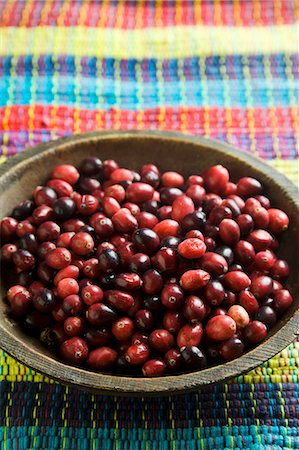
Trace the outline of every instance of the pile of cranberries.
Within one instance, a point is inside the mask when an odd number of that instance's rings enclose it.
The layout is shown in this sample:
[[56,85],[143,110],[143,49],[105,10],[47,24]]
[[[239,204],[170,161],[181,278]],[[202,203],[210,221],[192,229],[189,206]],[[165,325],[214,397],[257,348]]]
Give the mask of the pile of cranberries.
[[93,370],[150,377],[199,369],[239,357],[250,347],[262,341],[278,319],[292,304],[292,295],[282,286],[289,273],[288,263],[275,255],[281,234],[288,228],[289,218],[282,210],[271,207],[269,199],[262,194],[262,184],[256,179],[244,176],[235,183],[230,181],[228,169],[220,165],[212,166],[200,175],[192,175],[187,179],[175,171],[161,173],[154,164],[144,165],[139,172],[120,167],[115,160],[102,161],[96,157],[86,157],[78,167],[66,164],[55,167],[46,185],[36,187],[31,200],[25,200],[15,207],[10,216],[1,220],[1,262],[7,273],[12,274],[13,284],[7,292],[8,311],[28,333],[38,336],[43,343],[56,349],[60,358],[70,364],[83,365]]

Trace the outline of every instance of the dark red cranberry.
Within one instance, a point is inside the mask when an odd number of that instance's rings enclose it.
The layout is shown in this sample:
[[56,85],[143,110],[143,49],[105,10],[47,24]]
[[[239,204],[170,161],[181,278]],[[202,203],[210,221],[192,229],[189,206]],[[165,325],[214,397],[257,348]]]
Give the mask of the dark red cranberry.
[[44,288],[44,289],[33,297],[33,304],[35,308],[39,311],[43,313],[47,313],[51,312],[54,308],[56,304],[56,300],[54,294],[53,296],[53,292],[49,289]]
[[194,184],[190,186],[189,186],[186,191],[186,195],[192,199],[196,207],[197,206],[203,205],[202,204],[205,198],[206,193],[205,189],[202,186]]
[[111,332],[111,331],[106,328],[101,328],[97,327],[91,327],[87,329],[84,335],[84,338],[88,345],[95,347],[105,346],[109,344],[111,341],[113,336]]
[[185,303],[184,302],[183,312],[186,319],[193,323],[200,322],[203,320],[206,314],[206,310],[204,302],[198,297],[194,295],[190,295],[192,296],[187,297]]
[[1,220],[0,225],[0,229],[1,241],[7,242],[8,241],[13,240],[16,235],[16,231],[18,223],[14,218],[10,217],[6,217]]
[[222,343],[219,350],[222,357],[226,360],[230,360],[235,359],[239,357],[243,354],[244,350],[244,344],[240,338],[235,336],[232,337]]
[[135,315],[134,321],[138,329],[142,331],[146,331],[152,329],[154,324],[154,319],[153,315],[150,310],[140,309]]
[[90,352],[87,361],[87,365],[92,368],[98,370],[104,370],[109,368],[115,364],[117,360],[118,356],[117,352],[113,349],[111,347],[107,347],[103,346],[95,349]]
[[206,216],[204,212],[202,211],[197,211],[199,210],[192,212],[184,216],[183,220],[179,222],[182,228],[185,232],[195,229],[202,231],[203,231],[206,221]]
[[174,339],[171,333],[168,331],[164,329],[156,329],[150,334],[149,339],[149,343],[151,347],[157,351],[164,353],[165,353],[173,347],[174,343]]
[[253,246],[256,251],[261,251],[265,250],[269,248],[272,241],[272,237],[266,230],[258,229],[251,232],[248,237],[248,240]]
[[245,342],[252,345],[260,342],[265,339],[265,338],[267,334],[267,328],[265,324],[259,321],[255,320],[249,323],[245,328],[243,334]]
[[13,209],[12,216],[15,220],[20,221],[25,219],[32,214],[32,213],[34,209],[34,202],[30,200],[24,200],[17,206]]
[[[158,220],[162,222],[162,221],[167,220],[172,220],[171,216],[172,208],[173,207],[164,205],[158,209],[156,213]],[[163,231],[167,232],[166,231],[166,230]],[[174,222],[176,222],[175,220]],[[163,228],[164,229],[164,225]]]
[[234,292],[238,292],[245,289],[250,286],[251,282],[249,277],[243,272],[239,271],[232,271],[234,272],[229,272],[224,275],[223,281],[225,286],[230,290]]
[[213,238],[214,239],[218,239],[219,237],[219,227],[216,226],[209,223],[206,223],[204,227],[204,231],[203,232],[206,238],[209,237]]
[[175,371],[175,372],[179,370],[181,366],[182,362],[182,358],[181,354],[178,350],[174,349],[170,349],[164,356],[164,360],[167,366],[171,371]]
[[74,215],[76,209],[76,205],[74,201],[71,198],[67,197],[61,197],[55,201],[53,207],[53,209],[57,219],[61,221],[64,221],[70,218]]
[[136,254],[132,256],[129,262],[128,267],[130,271],[137,273],[143,273],[149,269],[150,269],[151,265],[151,261],[148,255],[147,255],[143,253],[136,253]]
[[163,327],[172,333],[178,333],[184,324],[184,318],[182,313],[178,311],[172,310],[167,310],[164,315],[163,320]]
[[119,166],[117,162],[113,160],[104,160],[103,163],[102,170],[103,168],[103,174],[104,178],[108,179],[111,176],[112,172],[119,168]]
[[133,236],[133,240],[138,251],[151,255],[157,251],[160,245],[160,241],[159,237],[154,231],[149,229],[143,228],[144,229],[139,229],[134,232]]
[[122,290],[106,290],[104,293],[105,299],[108,304],[112,307],[119,311],[124,312],[126,312],[130,310],[130,309],[134,304],[134,298],[129,293],[121,291]]
[[141,365],[145,363],[149,358],[150,354],[150,350],[148,346],[143,343],[139,343],[141,344],[136,344],[132,345],[128,348],[126,352],[125,357],[129,364],[134,365]]
[[52,208],[45,205],[42,205],[36,208],[35,208],[32,214],[33,222],[34,224],[39,225],[44,222],[47,221],[51,221],[54,217],[55,216],[54,212]]
[[35,257],[30,252],[26,250],[20,249],[13,253],[12,258],[13,261],[17,268],[23,271],[27,271],[31,269],[35,266]]
[[217,247],[214,252],[220,255],[224,258],[225,258],[228,264],[228,265],[232,265],[234,260],[234,254],[232,249],[231,248],[231,247],[223,245],[224,246]]
[[74,257],[73,259],[73,264],[77,265],[78,268],[83,271],[84,276],[93,279],[98,277],[99,275],[99,270],[98,259],[94,258],[90,258],[90,259],[84,261],[79,259],[77,260],[76,261]]
[[137,222],[138,220],[138,227],[141,228],[146,228],[153,229],[158,223],[158,218],[154,215],[150,213],[144,211],[139,213],[136,216]]
[[116,231],[120,233],[131,233],[135,230],[137,229],[138,225],[136,218],[131,214],[129,210],[125,208],[122,208],[114,214],[112,218],[112,222]]
[[219,194],[223,193],[229,180],[229,173],[227,169],[221,165],[215,165],[206,170],[203,175],[204,183],[208,190],[216,193]]
[[254,261],[255,257],[255,251],[253,246],[251,243],[244,240],[241,240],[235,245],[234,250],[234,256],[235,260],[243,266],[248,266]]
[[26,250],[33,254],[36,254],[38,249],[38,244],[35,235],[31,233],[26,233],[19,241],[19,245],[21,249]]
[[65,333],[69,336],[79,336],[83,334],[85,327],[85,323],[83,318],[78,316],[73,316],[67,318],[64,323],[64,329]]
[[240,207],[238,205],[234,200],[230,198],[227,198],[222,201],[221,206],[224,206],[230,209],[234,218],[236,219],[241,213]]
[[86,177],[82,176],[83,177],[80,177],[78,181],[77,186],[78,191],[82,194],[90,194],[94,191],[100,188],[100,182],[95,178]]
[[272,266],[270,272],[271,277],[275,280],[280,281],[284,281],[289,275],[289,266],[287,262],[287,261],[281,259],[277,259]]
[[239,300],[240,305],[244,307],[248,313],[252,316],[257,313],[259,306],[258,302],[254,295],[248,290],[242,290],[239,294],[238,300]]
[[182,359],[182,363],[186,368],[188,370],[201,370],[206,368],[207,366],[207,361],[206,357],[200,349],[196,346],[186,346],[181,352]]
[[65,332],[63,327],[64,326],[58,323],[56,323],[50,327],[50,336],[52,341],[57,344],[61,344],[69,338],[69,337]]
[[34,200],[37,206],[46,205],[52,207],[54,202],[57,198],[57,194],[56,194],[55,190],[47,186],[45,187],[39,186],[35,189],[34,194]]
[[102,217],[95,221],[93,227],[97,235],[102,238],[106,238],[112,235],[114,231],[114,227],[112,221],[107,217]]
[[101,274],[99,277],[99,282],[103,289],[111,289],[115,286],[114,285],[115,274],[111,272],[107,272],[109,273]]
[[237,223],[237,222],[232,219],[223,219],[219,225],[219,234],[221,239],[225,244],[233,246],[234,245],[240,240],[240,229]]
[[117,252],[113,250],[108,248],[103,250],[98,257],[99,261],[99,269],[104,272],[112,272],[116,270],[120,263],[120,260]]
[[126,197],[129,202],[140,204],[152,199],[154,192],[154,188],[150,185],[146,183],[140,182],[135,182],[128,186],[128,187],[126,191]]
[[38,335],[46,328],[50,325],[51,319],[49,314],[44,314],[35,310],[26,315],[26,316],[23,321],[22,324],[26,332],[27,333],[31,335]]
[[217,280],[212,280],[204,287],[203,292],[203,296],[206,302],[212,306],[216,306],[220,305],[223,301],[225,297],[225,291],[223,286],[221,282]]
[[161,242],[161,248],[164,247],[170,248],[174,250],[177,250],[179,244],[181,240],[180,239],[180,238],[173,236],[168,236],[170,237],[165,237]]
[[115,312],[110,308],[108,306],[101,303],[95,303],[89,307],[86,313],[87,320],[88,320],[91,325],[102,326],[106,326],[110,325],[116,321],[117,317],[117,316]]
[[173,249],[165,247],[163,247],[153,256],[152,256],[151,260],[153,267],[162,273],[167,274],[175,272],[177,264],[177,259],[175,251]]
[[272,294],[273,290],[273,282],[271,278],[265,275],[261,275],[253,278],[250,289],[256,298],[261,299]]
[[199,261],[198,260],[197,266],[203,269],[216,276],[218,276],[222,274],[227,272],[228,268],[228,264],[227,261],[224,256],[221,255],[217,253],[211,252],[206,252]]
[[26,289],[24,289],[21,291],[16,293],[10,302],[11,306],[11,312],[13,315],[18,317],[23,316],[29,312],[31,310],[32,306],[32,296],[30,292]]
[[178,285],[174,284],[170,284],[166,286],[162,289],[161,295],[161,299],[162,303],[166,308],[171,309],[176,309],[183,305],[184,299],[184,294],[182,290]]
[[145,212],[152,213],[150,214],[156,215],[157,211],[159,207],[159,204],[157,200],[152,199],[150,200],[149,200],[144,203],[141,206],[142,211]]
[[226,315],[227,311],[224,308],[218,307],[214,308],[213,308],[209,314],[209,318],[211,318],[218,315]]
[[[0,257],[1,261],[7,264],[12,262],[13,261],[12,258],[13,254],[18,250],[17,246],[13,244],[4,244],[0,249]],[[32,236],[34,236],[33,234]]]
[[143,301],[145,308],[151,311],[157,311],[161,310],[161,306],[162,306],[161,300],[159,296],[149,296],[151,297],[146,297]]
[[64,298],[62,304],[62,308],[66,314],[75,315],[79,314],[82,312],[83,308],[83,303],[79,296],[74,294],[73,294]]
[[50,241],[55,240],[59,237],[60,233],[60,229],[59,225],[54,222],[50,221],[46,221],[41,224],[38,228],[36,233],[39,240],[40,241],[44,242],[45,241]]
[[223,308],[228,309],[233,305],[236,303],[237,299],[236,294],[230,291],[225,291],[225,295],[224,299],[222,303]]
[[134,326],[133,322],[130,318],[126,317],[124,317],[119,319],[113,324],[112,328],[112,332],[114,336],[118,341],[122,341],[126,342],[126,341],[130,340],[134,332]]
[[149,338],[148,334],[143,333],[139,331],[134,333],[131,339],[131,345],[143,343],[148,343],[148,338]]
[[207,337],[214,340],[220,341],[227,340],[235,334],[236,330],[236,323],[230,316],[226,315],[218,315],[213,317],[207,322],[205,330]]
[[150,295],[154,295],[160,292],[162,288],[163,284],[163,280],[161,275],[157,270],[151,269],[144,273],[142,278],[143,282],[142,289],[145,294]]
[[172,205],[175,200],[182,195],[183,195],[183,193],[180,189],[176,188],[162,188],[160,192],[160,199],[162,204],[167,205]]
[[277,313],[280,314],[287,310],[292,304],[293,302],[293,298],[289,291],[286,289],[280,289],[275,292],[274,297],[274,308]]
[[88,348],[86,342],[82,339],[78,337],[73,337],[61,343],[60,351],[61,355],[64,360],[73,364],[80,364],[87,358],[88,354]]
[[262,190],[262,186],[260,182],[257,179],[249,177],[243,177],[238,180],[237,185],[237,194],[241,196],[242,197],[249,197],[260,194]]
[[258,312],[255,317],[255,320],[257,320],[265,324],[266,325],[268,329],[272,327],[276,323],[277,319],[275,311],[270,307],[270,306],[266,305],[260,307]]
[[157,188],[159,184],[160,178],[159,173],[156,172],[152,170],[147,170],[149,171],[145,171],[141,172],[141,181],[147,183],[155,188]]
[[254,228],[254,222],[250,214],[240,214],[236,219],[236,221],[239,226],[241,234],[243,237],[248,235]]
[[163,375],[166,370],[166,364],[160,359],[152,359],[150,360],[149,360],[143,365],[142,370],[143,375],[147,377],[157,377]]
[[179,332],[177,336],[177,344],[179,348],[182,348],[186,346],[199,345],[201,341],[203,333],[202,325],[198,323],[193,323],[195,324],[187,324],[182,327]]
[[80,164],[79,169],[80,173],[86,176],[91,176],[98,175],[101,171],[103,165],[102,161],[98,157],[94,157],[90,156],[83,159]]
[[215,206],[211,211],[209,215],[209,223],[210,223],[216,226],[219,226],[220,222],[225,219],[229,219],[232,218],[232,214],[231,210],[227,207],[223,206]]

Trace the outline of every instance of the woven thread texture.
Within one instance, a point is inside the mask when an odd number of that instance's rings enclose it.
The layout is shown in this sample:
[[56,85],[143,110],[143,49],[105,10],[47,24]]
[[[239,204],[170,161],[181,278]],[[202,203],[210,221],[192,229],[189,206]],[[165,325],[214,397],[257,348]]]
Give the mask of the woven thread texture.
[[[36,144],[70,134],[99,129],[149,129],[172,130],[210,137],[231,143],[243,150],[263,158],[299,185],[298,150],[299,5],[296,0],[207,0],[186,1],[138,0],[134,1],[40,0],[0,0],[0,162]],[[299,448],[299,343],[295,342],[277,356],[251,372],[228,383],[207,389],[203,392],[168,398],[142,399],[96,396],[65,387],[27,368],[0,351],[0,449],[189,450],[221,449],[276,450]]]

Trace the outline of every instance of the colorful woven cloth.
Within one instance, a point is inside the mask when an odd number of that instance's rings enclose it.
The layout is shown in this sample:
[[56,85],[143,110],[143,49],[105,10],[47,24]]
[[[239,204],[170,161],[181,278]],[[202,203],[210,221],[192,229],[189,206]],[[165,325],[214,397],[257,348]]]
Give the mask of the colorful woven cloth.
[[[299,68],[298,45],[298,3],[294,0],[154,1],[0,0],[0,128],[1,162],[30,146],[69,134],[96,129],[158,129],[177,130],[227,141],[244,150],[264,158],[298,184],[298,82]],[[169,398],[141,399],[97,396],[65,387],[19,364],[4,353],[0,353],[0,449],[7,449],[197,450],[202,449],[256,449],[274,450],[299,447],[299,343],[294,343],[279,355],[255,370],[229,383],[210,388],[202,392]]]

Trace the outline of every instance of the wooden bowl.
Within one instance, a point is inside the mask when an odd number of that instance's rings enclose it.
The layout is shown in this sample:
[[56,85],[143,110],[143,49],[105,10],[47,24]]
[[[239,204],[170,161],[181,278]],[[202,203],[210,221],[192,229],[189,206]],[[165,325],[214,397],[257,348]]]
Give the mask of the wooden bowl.
[[[96,155],[103,159],[115,159],[125,166],[136,169],[145,163],[154,162],[163,170],[178,170],[186,176],[200,172],[208,166],[219,163],[229,168],[233,180],[243,176],[252,176],[257,178],[263,183],[266,195],[270,197],[273,205],[286,211],[290,218],[290,227],[284,235],[280,255],[290,262],[291,272],[287,283],[295,299],[293,306],[277,324],[263,343],[235,360],[197,372],[148,379],[97,373],[68,365],[57,360],[36,339],[24,334],[15,322],[7,317],[5,304],[0,300],[0,346],[8,353],[22,363],[59,381],[76,387],[112,395],[143,395],[172,394],[190,391],[237,376],[259,365],[283,349],[294,340],[298,332],[299,314],[298,310],[299,298],[299,276],[298,272],[299,250],[299,196],[297,188],[285,177],[261,161],[228,145],[202,138],[164,132],[96,132],[74,136],[30,149],[20,155],[15,157],[0,167],[0,209],[2,217],[8,215],[18,202],[31,196],[35,186],[45,183],[52,168],[61,163],[77,163],[86,155]],[[6,287],[1,285],[1,297],[3,298]]]

